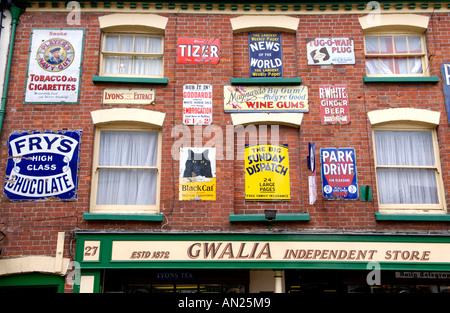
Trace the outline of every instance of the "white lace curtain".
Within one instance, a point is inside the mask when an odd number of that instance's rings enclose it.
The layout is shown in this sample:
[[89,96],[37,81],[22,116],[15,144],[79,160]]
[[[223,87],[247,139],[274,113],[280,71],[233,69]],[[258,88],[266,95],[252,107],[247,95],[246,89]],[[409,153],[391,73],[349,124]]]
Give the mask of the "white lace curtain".
[[[161,54],[161,42],[162,38],[158,37],[130,36],[116,36],[108,35],[105,40],[104,53],[112,52],[129,53],[131,56],[122,56],[106,55],[105,58],[104,73],[109,74],[149,75],[160,76],[162,69],[162,57],[156,57],[146,56],[143,54]],[[142,53],[142,57],[138,55]]]
[[[407,204],[420,203],[435,204],[439,202],[438,198],[436,177],[434,168],[389,168],[377,167],[377,174],[379,198],[381,204]],[[432,133],[429,131],[375,131],[375,137],[376,157],[377,165],[400,166],[435,166]]]
[[99,168],[98,177],[97,204],[102,205],[151,205],[156,204],[157,178],[157,169],[132,168],[140,166],[156,166],[158,154],[158,133],[150,131],[102,131],[100,136],[99,159],[99,166],[112,167],[128,167],[126,168]]
[[421,37],[417,36],[409,36],[399,37],[386,36],[382,37],[366,37],[365,40],[367,54],[379,54],[380,58],[374,58],[370,57],[366,58],[366,66],[367,74],[383,74],[387,75],[404,74],[419,74],[423,73],[422,58],[418,56],[414,56],[408,57],[404,56],[394,57],[383,57],[382,54],[407,54],[416,53],[421,54],[423,53]]

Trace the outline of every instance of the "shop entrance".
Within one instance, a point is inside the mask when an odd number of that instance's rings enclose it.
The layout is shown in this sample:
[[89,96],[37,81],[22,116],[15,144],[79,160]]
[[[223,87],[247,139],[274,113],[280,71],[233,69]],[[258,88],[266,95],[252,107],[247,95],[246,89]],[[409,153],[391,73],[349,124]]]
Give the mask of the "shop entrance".
[[187,269],[174,270],[168,269],[150,269],[116,270],[110,269],[102,272],[102,289],[104,293],[244,293],[249,291],[249,270],[209,270]]

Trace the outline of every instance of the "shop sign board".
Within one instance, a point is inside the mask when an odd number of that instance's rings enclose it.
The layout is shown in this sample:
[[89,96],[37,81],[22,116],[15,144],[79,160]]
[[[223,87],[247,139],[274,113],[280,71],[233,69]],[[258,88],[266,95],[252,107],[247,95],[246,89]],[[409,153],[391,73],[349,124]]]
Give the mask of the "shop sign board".
[[77,198],[80,144],[81,130],[74,131],[41,132],[35,131],[15,132],[11,134],[8,141],[9,153],[9,157],[7,163],[4,191],[9,200],[14,201],[55,200],[73,200]]
[[444,63],[441,67],[441,72],[443,80],[443,89],[447,114],[448,123],[450,124],[450,63]]
[[305,86],[224,86],[224,111],[227,113],[260,113],[264,112],[269,113],[306,113],[309,111],[308,100],[308,88]]
[[106,89],[103,91],[103,95],[102,99],[104,104],[119,104],[142,105],[149,105],[155,102],[155,91],[152,89]]
[[77,103],[80,90],[80,78],[83,47],[84,30],[76,29],[33,29],[28,64],[28,70],[26,84],[24,101],[27,103]]
[[358,190],[356,166],[355,148],[322,148],[320,151],[322,168],[321,169],[323,196],[331,200],[340,200],[338,199],[354,200],[358,198]]
[[248,262],[262,261],[267,262],[328,262],[351,263],[359,262],[366,264],[370,262],[404,263],[408,264],[450,263],[450,253],[449,244],[443,243],[380,242],[337,241],[210,241],[203,240],[193,241],[175,241],[171,240],[161,241],[135,241],[117,240],[112,242],[112,248],[111,261],[153,262],[164,262],[177,261],[196,262],[200,261],[217,262],[231,261]]
[[216,201],[216,148],[204,148],[184,147],[180,149],[180,162],[179,185],[179,201],[191,200]]
[[306,38],[307,53],[308,65],[324,65],[331,64],[338,65],[355,64],[354,42],[352,38],[319,38]]
[[213,96],[212,89],[212,85],[204,84],[187,84],[183,86],[183,125],[210,125],[212,121],[212,100]]
[[290,179],[289,156],[289,149],[287,145],[254,145],[250,146],[247,144],[245,148],[245,199],[248,201],[281,201],[290,200]]
[[283,69],[282,52],[281,35],[273,33],[249,33],[249,59],[250,77],[283,77]]
[[219,38],[178,38],[177,47],[177,63],[182,64],[218,64],[220,59],[220,42]]
[[321,120],[322,124],[350,124],[349,99],[347,85],[319,85],[320,104]]

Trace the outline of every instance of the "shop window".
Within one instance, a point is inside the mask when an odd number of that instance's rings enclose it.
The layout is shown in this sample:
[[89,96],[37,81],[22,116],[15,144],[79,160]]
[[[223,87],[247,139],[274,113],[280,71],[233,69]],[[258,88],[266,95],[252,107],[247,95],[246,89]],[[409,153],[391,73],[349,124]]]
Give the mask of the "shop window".
[[[376,173],[379,210],[383,213],[443,213],[444,205],[442,190],[442,179],[441,175],[437,136],[435,126],[416,121],[418,124],[411,124],[404,121],[392,121],[373,125],[374,154]],[[403,109],[394,110],[379,110],[387,113],[402,114],[414,110],[416,115],[428,110]],[[371,121],[377,121],[374,114]]]

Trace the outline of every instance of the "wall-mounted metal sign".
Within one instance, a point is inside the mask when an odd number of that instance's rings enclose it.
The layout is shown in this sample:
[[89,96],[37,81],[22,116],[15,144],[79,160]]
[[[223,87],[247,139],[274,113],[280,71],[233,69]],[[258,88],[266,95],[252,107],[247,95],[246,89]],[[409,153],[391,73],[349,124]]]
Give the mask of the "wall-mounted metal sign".
[[152,89],[105,89],[103,92],[103,104],[119,104],[142,105],[148,105],[153,103],[155,99],[155,91]]
[[322,124],[346,124],[350,123],[349,99],[347,85],[319,85],[320,104],[321,120]]
[[340,65],[351,64],[355,64],[355,60],[354,45],[353,39],[349,38],[306,38],[307,53],[308,65],[322,65],[331,64]]
[[249,51],[250,73],[250,77],[283,77],[282,45],[281,44],[281,35],[273,33],[251,33],[249,36]]
[[11,134],[8,141],[9,153],[9,157],[7,163],[4,191],[9,200],[18,201],[49,200],[73,200],[77,198],[78,180],[78,173],[81,130],[79,131],[37,132],[15,132]]
[[204,84],[187,84],[183,86],[183,124],[188,125],[210,125],[212,121],[212,100],[213,96],[212,91],[212,85]]
[[27,75],[25,97],[24,101],[30,103],[77,103],[79,94],[81,66],[83,47],[84,30],[70,29],[33,29],[32,36]]
[[356,166],[355,148],[324,148],[320,150],[322,169],[322,186],[323,196],[330,200],[349,199],[353,200],[358,198],[358,190]]
[[308,102],[308,88],[305,86],[224,86],[224,111],[228,113],[239,113],[237,112],[254,113],[269,112],[273,113],[280,112],[290,112],[305,113],[309,111]]
[[220,59],[220,40],[217,38],[210,38],[206,39],[202,38],[178,38],[177,51],[177,63],[182,64],[218,64]]
[[450,124],[450,63],[445,63],[439,68],[441,68],[441,72],[443,80],[443,89],[447,114],[448,123]]

